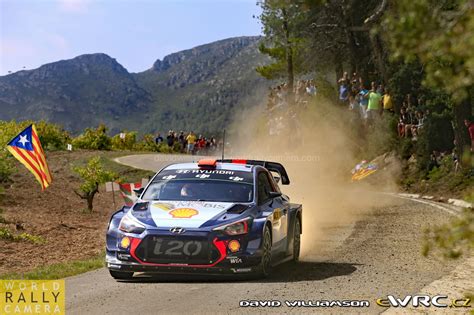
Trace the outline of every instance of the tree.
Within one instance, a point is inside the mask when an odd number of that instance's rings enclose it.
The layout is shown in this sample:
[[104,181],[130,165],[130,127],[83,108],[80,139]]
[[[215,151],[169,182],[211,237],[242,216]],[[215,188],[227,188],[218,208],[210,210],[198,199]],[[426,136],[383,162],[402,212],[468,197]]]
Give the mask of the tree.
[[273,64],[257,67],[257,72],[267,79],[274,79],[286,76],[288,87],[288,95],[291,97],[293,90],[295,74],[301,71],[301,58],[299,58],[299,49],[302,43],[302,39],[299,35],[300,26],[299,25],[304,19],[304,1],[276,0],[264,0],[257,2],[262,8],[262,13],[259,17],[262,23],[266,43],[262,43],[259,48],[262,53],[266,54],[276,60]]
[[84,133],[73,139],[72,143],[74,147],[82,149],[99,150],[111,150],[111,139],[107,135],[107,128],[104,124],[100,124],[96,129],[88,128],[85,129]]
[[467,131],[463,124],[463,120],[473,115],[474,83],[474,14],[474,6],[471,0],[398,0],[384,20],[384,24],[394,57],[410,61],[417,59],[423,64],[425,76],[424,85],[442,89],[451,95],[456,104],[453,106],[455,138],[458,152],[462,155],[469,143]]
[[95,157],[90,159],[85,167],[74,167],[73,170],[83,179],[83,183],[80,186],[80,192],[74,191],[81,199],[85,199],[87,202],[88,211],[92,212],[93,208],[93,200],[95,196],[99,191],[99,185],[109,181],[113,181],[118,179],[118,175],[112,172],[104,170],[101,161],[100,157]]

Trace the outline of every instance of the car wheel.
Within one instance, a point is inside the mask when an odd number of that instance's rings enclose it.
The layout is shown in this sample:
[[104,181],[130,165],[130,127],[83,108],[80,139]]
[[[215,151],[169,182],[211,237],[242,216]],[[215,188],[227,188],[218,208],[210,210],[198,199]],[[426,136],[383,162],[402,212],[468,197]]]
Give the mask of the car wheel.
[[296,219],[295,223],[293,239],[293,262],[298,262],[299,260],[300,253],[301,239],[301,224],[299,219]]
[[129,280],[133,278],[133,272],[124,272],[109,270],[110,274],[114,279],[121,280]]
[[262,254],[261,261],[260,265],[258,269],[258,276],[266,278],[270,273],[271,269],[272,253],[272,240],[271,236],[270,229],[266,226],[263,233],[262,242]]

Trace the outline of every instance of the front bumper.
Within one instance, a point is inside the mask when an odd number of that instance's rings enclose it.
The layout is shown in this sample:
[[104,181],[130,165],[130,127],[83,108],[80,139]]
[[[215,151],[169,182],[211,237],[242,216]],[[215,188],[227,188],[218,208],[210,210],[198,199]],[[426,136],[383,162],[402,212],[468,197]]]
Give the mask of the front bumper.
[[[214,274],[218,275],[227,274],[242,274],[251,273],[255,271],[261,260],[260,245],[260,237],[252,238],[247,235],[238,237],[219,237],[209,234],[209,242],[215,251],[219,253],[217,258],[207,264],[161,263],[155,263],[146,261],[139,255],[137,255],[137,250],[144,239],[144,236],[139,237],[132,237],[119,231],[113,235],[107,234],[107,244],[117,246],[107,246],[106,255],[106,260],[107,268],[114,271],[175,274]],[[234,239],[238,239],[243,246],[238,252],[231,252],[228,246],[229,242]],[[121,239],[127,237],[131,239],[130,246],[126,248],[120,247]],[[152,236],[170,236],[165,234],[157,234],[153,233]],[[147,231],[145,235],[150,235]]]
[[136,263],[125,262],[118,260],[107,258],[107,268],[110,270],[125,272],[159,273],[160,274],[194,274],[198,275],[202,274],[209,275],[226,275],[247,274],[252,273],[257,270],[257,264],[252,266],[245,266],[238,264],[231,266],[224,264],[212,267],[193,267],[192,265],[186,266],[178,266],[174,265],[166,266],[153,266]]

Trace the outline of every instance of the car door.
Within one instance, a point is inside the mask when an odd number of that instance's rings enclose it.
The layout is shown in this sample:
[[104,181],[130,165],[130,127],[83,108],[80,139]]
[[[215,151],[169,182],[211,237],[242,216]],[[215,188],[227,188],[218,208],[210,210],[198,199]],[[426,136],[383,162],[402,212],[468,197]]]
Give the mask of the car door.
[[278,192],[277,188],[273,184],[268,173],[264,171],[258,172],[258,202],[263,212],[267,212],[271,216],[272,226],[272,231],[273,251],[276,252],[286,251],[288,221],[288,212],[283,203],[281,197],[277,197],[271,198],[270,192]]

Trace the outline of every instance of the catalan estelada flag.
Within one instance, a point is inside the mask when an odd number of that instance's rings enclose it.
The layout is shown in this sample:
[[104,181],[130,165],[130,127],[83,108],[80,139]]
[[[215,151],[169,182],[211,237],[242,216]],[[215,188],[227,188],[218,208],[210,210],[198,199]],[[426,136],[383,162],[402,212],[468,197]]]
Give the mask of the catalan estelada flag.
[[369,163],[365,160],[360,163],[356,165],[356,166],[352,171],[352,176],[351,180],[354,181],[358,181],[363,179],[375,172],[376,172],[378,168],[376,164],[372,163]]
[[141,183],[125,183],[123,184],[119,184],[121,194],[124,199],[125,205],[128,206],[132,206],[137,199],[137,197],[133,189],[137,189],[141,188]]
[[43,190],[51,184],[52,180],[51,174],[45,158],[45,155],[38,136],[36,129],[34,125],[30,125],[7,144],[7,148],[13,155],[17,159],[30,171],[31,171],[41,185]]

